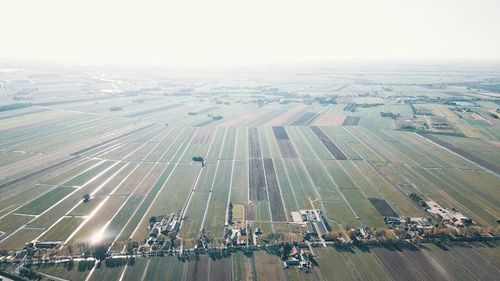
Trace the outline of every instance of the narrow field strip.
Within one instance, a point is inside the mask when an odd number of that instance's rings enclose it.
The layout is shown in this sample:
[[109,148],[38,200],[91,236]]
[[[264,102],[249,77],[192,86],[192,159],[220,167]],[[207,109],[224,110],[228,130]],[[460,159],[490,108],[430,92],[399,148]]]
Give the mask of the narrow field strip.
[[340,148],[335,145],[331,140],[320,128],[321,127],[311,127],[311,129],[316,135],[328,150],[337,160],[347,160],[347,156],[340,150]]

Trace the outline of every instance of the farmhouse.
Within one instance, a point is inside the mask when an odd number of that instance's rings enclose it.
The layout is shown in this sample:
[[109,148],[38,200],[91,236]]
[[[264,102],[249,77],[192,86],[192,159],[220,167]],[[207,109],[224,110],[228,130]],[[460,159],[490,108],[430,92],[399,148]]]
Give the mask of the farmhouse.
[[408,217],[404,216],[400,217],[395,217],[385,216],[384,219],[385,224],[391,228],[400,227],[406,227],[410,226],[421,227],[425,228],[428,227],[433,227],[429,218],[419,217]]
[[317,238],[322,237],[329,232],[329,227],[325,222],[321,213],[319,210],[301,210],[297,213],[292,213],[292,216],[295,222],[299,220],[301,221],[297,223],[305,224],[308,230],[305,236],[306,239],[309,240],[312,238]]
[[226,241],[226,245],[246,245],[248,240],[246,236],[246,232],[245,228],[240,227],[237,223],[232,228],[230,233],[231,234],[227,236]]
[[150,220],[150,227],[149,225],[150,233],[147,242],[150,245],[156,242],[159,235],[161,234],[167,236],[172,234],[176,236],[180,229],[180,213],[173,213],[165,217],[164,216],[156,217],[152,217]]
[[308,222],[307,224],[308,230],[308,234],[309,232],[310,236],[318,237],[319,236],[316,228],[314,222]]
[[315,223],[316,233],[317,231],[318,235],[322,237],[324,235],[329,232],[328,231],[326,226],[324,222],[325,221],[319,221]]
[[451,224],[455,226],[461,226],[470,225],[474,224],[473,221],[454,209],[450,211],[442,207],[437,203],[434,201],[430,200],[426,202],[429,207],[425,210],[428,212],[435,215],[444,221]]
[[361,228],[357,228],[355,232],[357,236],[359,236],[363,238],[363,239],[367,239],[371,238],[371,234],[369,230],[367,229]]
[[284,261],[284,267],[287,268],[292,267],[296,267],[300,269],[305,268],[312,268],[312,264],[310,260],[308,259],[306,254],[304,250],[303,249],[299,250],[298,248],[294,246],[291,250],[290,255],[290,257]]
[[26,247],[29,248],[48,249],[52,249],[57,247],[63,242],[59,241],[42,241],[44,242],[38,241],[34,241],[32,242],[27,244]]

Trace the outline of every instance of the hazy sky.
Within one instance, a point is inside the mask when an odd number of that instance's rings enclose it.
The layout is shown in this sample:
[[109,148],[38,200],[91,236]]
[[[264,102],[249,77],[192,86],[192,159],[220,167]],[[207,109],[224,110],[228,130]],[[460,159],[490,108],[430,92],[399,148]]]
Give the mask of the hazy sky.
[[500,60],[500,0],[329,0],[325,1],[261,0],[151,1],[130,1],[88,0],[82,1],[60,0],[27,1],[21,0],[3,0],[1,5],[0,24],[0,58],[16,58],[87,59],[117,61],[149,61],[154,62],[239,60],[243,59],[261,61],[354,60],[391,60],[473,59]]

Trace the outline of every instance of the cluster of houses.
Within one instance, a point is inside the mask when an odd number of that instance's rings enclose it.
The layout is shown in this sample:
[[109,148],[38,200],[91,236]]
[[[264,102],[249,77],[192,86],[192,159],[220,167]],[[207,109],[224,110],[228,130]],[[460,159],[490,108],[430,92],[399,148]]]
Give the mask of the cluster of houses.
[[434,228],[430,218],[426,218],[416,217],[412,218],[408,217],[397,217],[385,216],[384,221],[387,226],[392,229],[400,229],[405,230],[405,238],[410,239],[422,234],[427,230]]
[[150,227],[149,225],[150,233],[147,242],[150,245],[152,245],[158,241],[158,237],[160,234],[166,236],[176,235],[180,229],[180,219],[181,221],[180,213],[173,213],[167,216],[153,217],[150,220]]
[[299,249],[297,246],[293,246],[290,253],[289,257],[284,262],[284,266],[285,268],[296,267],[300,269],[310,269],[312,268],[312,264],[306,253],[307,252],[303,249]]
[[232,246],[241,245],[246,245],[248,241],[247,229],[246,228],[239,225],[239,223],[234,223],[230,229],[230,233],[228,230],[226,237],[226,245],[234,245]]

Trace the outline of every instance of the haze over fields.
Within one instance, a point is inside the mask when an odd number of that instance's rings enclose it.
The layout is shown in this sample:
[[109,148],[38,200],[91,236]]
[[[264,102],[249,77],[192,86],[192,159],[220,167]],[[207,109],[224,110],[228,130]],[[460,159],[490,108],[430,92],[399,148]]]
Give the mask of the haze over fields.
[[500,273],[500,67],[498,1],[315,1],[311,4],[300,1],[214,1],[206,2],[50,1],[17,1],[2,6],[0,56],[0,277],[24,280],[401,280],[497,280]]
[[10,59],[37,59],[67,61],[164,64],[187,63],[198,65],[202,62],[231,62],[235,61],[267,63],[274,62],[301,62],[333,60],[347,61],[386,60],[410,60],[416,62],[439,60],[500,60],[499,45],[500,20],[498,16],[500,2],[495,0],[432,0],[410,1],[388,0],[369,1],[357,0],[352,1],[324,0],[310,2],[277,0],[237,1],[224,0],[206,1],[126,1],[121,0],[101,1],[68,1],[60,0],[32,1],[20,0],[2,4],[0,57]]

